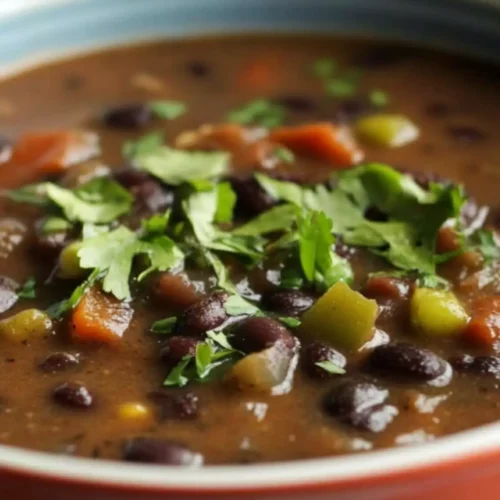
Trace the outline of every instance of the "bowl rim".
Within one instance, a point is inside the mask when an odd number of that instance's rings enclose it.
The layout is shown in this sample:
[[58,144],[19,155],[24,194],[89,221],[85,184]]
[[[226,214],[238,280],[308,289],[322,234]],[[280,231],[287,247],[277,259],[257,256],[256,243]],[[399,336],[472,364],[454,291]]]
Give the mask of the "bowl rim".
[[[45,453],[0,445],[0,469],[19,476],[105,487],[145,491],[155,490],[181,493],[232,492],[312,489],[326,487],[346,487],[355,483],[357,487],[368,482],[443,470],[465,464],[469,465],[500,456],[500,423],[494,423],[421,444],[317,459],[240,466],[209,466],[193,469],[125,463],[121,462],[52,455]],[[33,0],[22,2],[8,0],[0,9],[0,18],[21,15],[31,10],[38,10],[51,6],[69,4],[75,0]],[[58,57],[36,57],[36,65],[41,61],[54,62]],[[22,63],[22,70],[33,65],[32,61]],[[12,68],[8,74],[16,73],[20,69]],[[91,47],[81,50],[85,53],[96,48]],[[71,57],[80,53],[72,50]]]

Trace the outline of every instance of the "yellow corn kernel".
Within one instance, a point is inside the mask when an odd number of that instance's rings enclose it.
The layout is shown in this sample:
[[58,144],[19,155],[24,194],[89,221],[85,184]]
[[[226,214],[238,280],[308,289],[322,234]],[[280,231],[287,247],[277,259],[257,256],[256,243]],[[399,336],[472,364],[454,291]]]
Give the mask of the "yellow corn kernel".
[[418,128],[410,119],[403,115],[385,114],[378,114],[362,118],[357,122],[355,127],[356,133],[361,139],[374,145],[391,148],[401,147],[414,141],[419,137],[420,133]]
[[131,402],[121,404],[118,408],[118,415],[120,419],[130,421],[142,421],[147,420],[151,417],[151,412],[149,408],[141,403]]

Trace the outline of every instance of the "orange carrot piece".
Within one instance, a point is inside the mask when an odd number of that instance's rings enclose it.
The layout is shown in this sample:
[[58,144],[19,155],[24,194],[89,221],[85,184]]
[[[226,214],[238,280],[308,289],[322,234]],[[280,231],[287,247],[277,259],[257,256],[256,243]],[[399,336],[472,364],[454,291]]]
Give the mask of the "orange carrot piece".
[[492,346],[500,337],[500,298],[496,297],[485,297],[474,302],[474,313],[464,333],[464,338],[472,343],[485,346]]
[[99,153],[98,136],[94,133],[82,131],[54,131],[39,133],[29,133],[21,136],[15,145],[10,158],[0,169],[0,186],[5,187],[14,187],[28,182],[32,182],[45,175],[52,174],[58,174],[71,165],[85,161]]
[[106,294],[97,288],[92,288],[86,293],[72,313],[71,322],[71,335],[73,339],[85,342],[96,342],[100,343],[113,344],[120,340],[129,326],[133,315],[133,311],[127,303],[121,302],[110,295]]
[[352,166],[363,160],[364,154],[355,141],[349,129],[344,126],[338,126],[328,123],[316,123],[318,124],[305,125],[293,127],[281,127],[272,131],[270,137],[273,141],[285,146],[297,154],[329,162],[333,165],[340,167]]

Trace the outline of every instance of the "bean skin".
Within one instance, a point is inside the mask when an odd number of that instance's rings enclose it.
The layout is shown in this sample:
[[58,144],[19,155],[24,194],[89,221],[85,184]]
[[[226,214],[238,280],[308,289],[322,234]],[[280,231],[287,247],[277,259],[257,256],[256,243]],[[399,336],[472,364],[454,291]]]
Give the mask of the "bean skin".
[[294,348],[296,344],[295,339],[288,329],[279,322],[273,319],[265,317],[253,317],[244,320],[237,324],[234,330],[234,336],[231,341],[234,347],[246,353],[259,352],[271,347],[281,341],[289,350]]
[[265,307],[271,311],[286,316],[298,316],[303,313],[313,305],[314,301],[312,297],[298,290],[279,290],[267,295],[263,299]]
[[314,342],[306,346],[302,353],[302,363],[305,370],[310,377],[317,379],[337,378],[339,375],[330,373],[317,365],[318,362],[322,362],[329,361],[341,368],[346,367],[346,358],[342,354],[326,344],[318,342]]
[[130,105],[113,108],[107,111],[103,117],[103,122],[109,127],[123,129],[141,129],[147,126],[151,123],[153,117],[149,106],[142,104],[133,104],[135,105]]
[[164,343],[160,352],[160,357],[164,364],[169,368],[173,368],[180,363],[181,360],[186,356],[195,356],[196,352],[196,348],[198,344],[197,340],[191,337],[181,336],[173,336]]
[[362,379],[349,379],[339,384],[327,394],[323,402],[323,407],[326,413],[331,416],[336,418],[341,422],[361,430],[367,430],[373,432],[381,432],[389,425],[398,413],[398,409],[385,403],[390,393],[385,389],[368,380]]
[[186,309],[179,317],[176,326],[176,333],[189,336],[200,337],[204,335],[207,331],[215,329],[224,323],[229,318],[224,307],[224,302],[228,299],[228,294],[224,292],[215,292],[195,303]]
[[449,359],[450,363],[455,370],[459,372],[468,372],[486,375],[492,375],[500,377],[500,357],[494,356],[482,356],[460,355]]
[[424,382],[431,381],[440,377],[445,374],[448,368],[447,362],[435,354],[430,350],[406,343],[401,343],[397,344],[388,344],[379,346],[374,349],[369,359],[368,364],[369,370],[388,377],[399,378]]
[[60,405],[70,408],[79,409],[87,409],[91,407],[94,399],[92,395],[84,385],[77,383],[67,382],[55,388],[52,395],[54,401]]
[[78,357],[72,354],[64,352],[57,352],[49,355],[41,362],[38,366],[40,370],[46,373],[55,373],[65,371],[69,369],[78,365],[79,361]]
[[163,439],[145,438],[140,437],[128,440],[125,444],[123,456],[124,460],[134,462],[180,466],[199,466],[203,464],[203,458],[201,454],[196,453],[179,443]]
[[236,208],[238,212],[249,215],[257,215],[268,210],[274,206],[276,202],[259,184],[254,178],[246,179],[235,179],[237,178],[231,180],[231,184],[237,195],[237,203]]
[[190,392],[183,394],[169,393],[161,391],[155,391],[149,394],[148,393],[148,398],[155,403],[159,411],[159,419],[161,423],[167,420],[193,420],[197,418],[199,413],[199,399],[194,393]]

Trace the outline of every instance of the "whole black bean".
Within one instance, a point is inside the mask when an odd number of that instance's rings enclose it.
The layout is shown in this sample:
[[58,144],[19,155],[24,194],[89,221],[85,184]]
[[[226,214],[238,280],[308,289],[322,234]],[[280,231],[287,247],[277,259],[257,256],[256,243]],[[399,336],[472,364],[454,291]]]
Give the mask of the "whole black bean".
[[46,373],[55,373],[64,371],[76,366],[80,363],[78,357],[72,354],[64,352],[57,352],[49,355],[38,365],[39,369]]
[[461,355],[450,358],[449,361],[452,366],[456,371],[463,372],[470,372],[480,374],[500,376],[500,357],[494,356],[481,356]]
[[312,306],[314,302],[314,298],[298,290],[278,290],[266,295],[263,300],[265,307],[271,311],[286,316],[298,316],[304,312]]
[[385,389],[368,380],[362,379],[349,379],[339,384],[327,394],[323,402],[323,406],[326,413],[338,419],[339,421],[359,429],[375,432],[380,432],[385,429],[397,414],[398,412],[395,407],[385,404],[390,392]]
[[93,396],[83,384],[67,382],[55,388],[52,395],[54,401],[59,404],[70,408],[83,409],[89,409],[93,404]]
[[173,419],[178,420],[192,420],[198,418],[199,408],[199,398],[194,393],[190,392],[183,394],[169,393],[161,391],[155,391],[148,394],[148,398],[158,407],[159,413],[159,418],[160,422]]
[[429,350],[421,347],[406,343],[395,343],[377,346],[373,351],[368,361],[368,368],[372,371],[390,377],[421,381],[431,381],[445,374],[448,368],[447,362]]
[[146,127],[152,120],[153,116],[150,107],[144,104],[136,104],[132,105],[129,105],[113,108],[106,112],[103,117],[103,122],[109,127],[125,129],[138,129]]
[[11,308],[18,300],[18,296],[16,291],[19,285],[15,281],[10,278],[6,276],[0,276],[0,314],[5,312]]
[[124,449],[123,458],[127,461],[146,463],[159,464],[178,466],[199,466],[203,464],[203,458],[201,454],[192,451],[181,444],[169,440],[139,437],[126,441]]
[[287,348],[293,349],[296,344],[295,338],[283,324],[273,319],[265,317],[252,317],[244,320],[237,324],[234,330],[234,336],[231,341],[234,347],[246,353],[258,352],[271,347],[280,342],[284,344]]
[[228,294],[224,292],[215,292],[190,306],[180,315],[176,324],[176,333],[189,336],[203,336],[207,331],[212,330],[223,324],[229,318],[223,305],[228,298]]
[[136,210],[146,210],[153,213],[162,211],[172,206],[174,202],[174,192],[171,190],[162,186],[157,182],[153,180],[148,180],[140,184],[131,187],[130,192],[134,197]]
[[315,102],[310,98],[305,96],[297,95],[287,95],[285,96],[277,97],[274,101],[288,109],[289,111],[299,113],[305,113],[312,112],[317,110],[317,106]]
[[314,342],[306,346],[301,355],[303,366],[306,371],[312,378],[321,379],[331,378],[338,376],[329,372],[317,365],[316,363],[328,361],[334,364],[340,368],[344,368],[346,365],[346,358],[342,354],[326,344],[318,342]]
[[195,356],[196,352],[196,348],[198,344],[197,340],[191,337],[181,336],[173,336],[164,343],[160,352],[160,359],[170,368],[172,368],[179,364],[182,359],[186,356]]
[[347,99],[340,102],[337,106],[334,112],[333,118],[335,122],[348,123],[353,121],[368,113],[373,112],[373,106],[368,102],[364,100],[358,99]]
[[276,205],[276,201],[265,191],[255,179],[237,179],[235,178],[230,181],[232,186],[237,195],[237,203],[236,208],[241,213],[251,215],[257,215],[271,208]]
[[449,127],[448,131],[451,136],[458,142],[466,144],[470,143],[474,143],[485,140],[487,137],[485,133],[481,130],[475,127],[471,126],[463,125],[465,126],[453,126]]
[[195,60],[188,63],[187,66],[188,71],[194,76],[199,78],[208,76],[211,72],[211,68],[209,64],[205,62],[199,60]]
[[124,167],[114,171],[112,175],[113,175],[113,179],[127,189],[142,184],[147,181],[151,180],[151,177],[146,173],[135,168],[129,167]]

